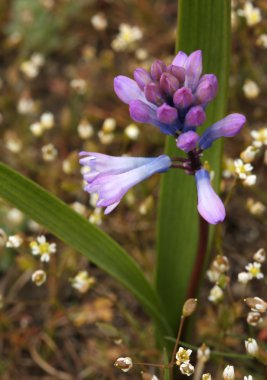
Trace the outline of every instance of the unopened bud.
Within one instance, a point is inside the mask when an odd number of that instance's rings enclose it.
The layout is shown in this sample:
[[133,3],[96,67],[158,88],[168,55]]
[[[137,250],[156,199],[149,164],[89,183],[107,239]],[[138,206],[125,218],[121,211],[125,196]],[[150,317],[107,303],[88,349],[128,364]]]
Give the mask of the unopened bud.
[[250,163],[253,162],[257,155],[259,151],[259,149],[253,146],[249,146],[240,154],[240,158],[246,163]]
[[192,90],[189,88],[182,87],[175,92],[173,97],[173,101],[176,107],[183,109],[188,107],[192,104],[193,100],[193,97]]
[[185,69],[183,67],[179,67],[174,65],[171,65],[167,67],[167,72],[171,74],[177,78],[181,86],[184,83],[185,79]]
[[258,297],[249,297],[243,300],[245,301],[245,302],[252,311],[256,311],[260,313],[265,313],[265,312],[267,308],[267,303],[262,299]]
[[167,68],[164,62],[160,60],[157,60],[153,62],[151,66],[151,75],[153,79],[153,80],[158,81],[160,80],[161,75],[165,72]]
[[187,113],[185,119],[185,125],[188,126],[199,126],[203,124],[206,119],[206,115],[205,112],[201,106],[193,106]]
[[203,362],[204,363],[208,361],[210,357],[210,348],[204,343],[198,348],[197,352],[197,356],[198,360]]
[[213,262],[212,267],[219,272],[223,273],[229,270],[229,262],[227,256],[217,255]]
[[257,344],[256,340],[252,338],[247,338],[249,339],[245,341],[245,347],[248,354],[252,356],[256,356],[259,350],[258,344]]
[[148,101],[153,103],[159,105],[163,103],[163,98],[160,86],[157,84],[153,82],[152,82],[145,85],[144,90],[144,91],[146,98]]
[[199,136],[196,132],[192,131],[188,131],[188,132],[183,133],[177,138],[176,142],[176,146],[180,149],[188,153],[189,152],[193,150],[196,146]]
[[180,368],[181,373],[184,375],[191,376],[194,372],[194,366],[189,363],[182,363],[179,368]]
[[197,304],[197,299],[190,298],[186,300],[183,306],[182,314],[184,318],[191,316],[194,312],[196,310]]
[[113,365],[120,369],[124,372],[128,372],[133,366],[133,363],[131,358],[129,357],[119,357]]
[[179,83],[178,79],[174,76],[168,73],[163,73],[160,78],[160,86],[162,90],[166,95],[171,96],[172,96],[179,87]]
[[157,110],[157,117],[160,122],[167,124],[171,124],[177,119],[178,113],[176,109],[176,108],[170,106],[165,103],[158,107]]
[[150,75],[145,69],[141,68],[136,68],[134,72],[134,78],[140,88],[141,89],[143,90],[145,86],[146,85],[152,81],[152,79]]
[[262,316],[259,312],[255,311],[252,311],[248,313],[247,319],[247,323],[252,326],[256,326],[261,322],[263,321]]
[[258,262],[261,263],[265,262],[266,256],[265,250],[262,248],[261,248],[253,255],[253,259]]
[[235,374],[234,367],[230,365],[227,365],[223,372],[223,379],[226,380],[234,380],[235,378]]
[[205,104],[211,101],[216,96],[218,89],[218,82],[216,76],[212,74],[205,74],[201,79],[196,90],[196,93],[197,103],[201,104]]
[[210,373],[207,373],[205,374],[202,375],[202,380],[212,380]]

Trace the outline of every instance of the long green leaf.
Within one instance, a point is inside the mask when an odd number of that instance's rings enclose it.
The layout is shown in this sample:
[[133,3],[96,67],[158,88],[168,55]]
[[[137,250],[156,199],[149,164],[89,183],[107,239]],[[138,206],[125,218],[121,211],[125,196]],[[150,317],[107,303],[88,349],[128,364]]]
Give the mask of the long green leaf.
[[78,214],[61,201],[38,185],[0,162],[0,196],[14,205],[30,217],[42,225],[53,234],[73,248],[84,255],[102,269],[119,281],[135,295],[155,322],[162,336],[167,335],[170,330],[168,324],[164,318],[164,314],[162,310],[161,304],[155,292],[144,276],[142,272],[133,259],[112,239],[106,234]]
[[[158,249],[156,276],[156,287],[163,302],[168,320],[175,332],[179,315],[186,296],[192,269],[195,260],[198,242],[198,222],[196,192],[194,178],[177,171],[173,170],[162,176],[159,210],[158,237],[157,245]],[[224,117],[228,76],[228,66],[230,39],[230,0],[180,0],[178,11],[177,51],[181,50],[189,53],[200,48],[203,52],[204,68],[204,73],[215,73],[219,81],[219,92],[216,99],[208,108],[206,126]],[[212,168],[216,172],[214,188],[218,189],[219,181],[219,174],[222,146],[222,142],[218,141],[209,151],[206,156]],[[166,153],[171,156],[177,156],[177,150],[173,138],[167,138]]]

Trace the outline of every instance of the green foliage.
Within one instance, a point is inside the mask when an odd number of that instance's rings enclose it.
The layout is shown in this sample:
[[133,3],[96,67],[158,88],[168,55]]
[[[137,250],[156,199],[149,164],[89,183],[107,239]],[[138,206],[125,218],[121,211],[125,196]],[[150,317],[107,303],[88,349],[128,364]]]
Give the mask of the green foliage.
[[[159,211],[158,228],[158,253],[156,275],[156,287],[164,305],[166,316],[174,331],[176,330],[179,315],[186,296],[195,259],[199,240],[196,189],[193,177],[187,176],[177,170],[172,170],[162,177]],[[202,49],[204,64],[204,73],[216,73],[219,83],[219,92],[217,98],[208,106],[207,119],[204,128],[223,117],[225,110],[228,75],[230,36],[230,0],[180,0],[178,14],[178,30],[177,49],[189,53],[198,49]],[[221,162],[222,142],[218,141],[207,153],[206,157],[215,173],[214,187],[218,190],[220,176],[219,171]],[[177,155],[177,149],[173,139],[167,138],[166,153],[171,156]]]
[[60,239],[73,248],[84,255],[95,264],[119,281],[134,294],[154,321],[162,337],[170,332],[169,327],[164,318],[164,314],[157,296],[155,292],[144,276],[141,270],[130,256],[113,240],[107,235],[71,209],[61,201],[33,182],[1,163],[0,166],[0,197],[10,202],[30,217],[43,226]]
[[11,34],[16,33],[22,39],[22,51],[26,54],[37,51],[43,53],[48,53],[59,48],[62,41],[62,33],[65,32],[64,44],[63,48],[66,50],[72,48],[77,41],[77,37],[73,35],[66,38],[66,30],[69,24],[75,20],[76,15],[80,15],[81,8],[85,6],[86,2],[81,0],[75,1],[66,1],[64,4],[57,8],[47,9],[40,1],[32,0],[15,0],[12,5],[11,12],[11,20],[6,28],[6,33]]

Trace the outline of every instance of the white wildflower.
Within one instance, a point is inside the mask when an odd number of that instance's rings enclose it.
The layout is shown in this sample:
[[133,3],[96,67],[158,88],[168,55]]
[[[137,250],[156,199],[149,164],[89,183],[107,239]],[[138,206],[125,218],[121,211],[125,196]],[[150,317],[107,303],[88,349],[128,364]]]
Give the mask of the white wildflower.
[[29,128],[31,132],[34,136],[39,137],[43,134],[43,127],[41,123],[39,122],[35,122],[31,124]]
[[257,83],[254,81],[250,79],[246,79],[244,84],[242,88],[244,93],[245,97],[249,99],[253,99],[257,98],[260,92],[260,89]]
[[107,21],[105,14],[101,13],[98,13],[91,17],[91,22],[93,26],[96,30],[101,31],[106,29],[108,24]]
[[238,275],[238,281],[243,284],[247,284],[252,278],[252,275],[250,273],[246,272],[240,272]]
[[36,255],[40,256],[40,260],[43,262],[49,262],[50,260],[50,255],[55,253],[56,251],[56,244],[54,243],[48,243],[45,236],[41,235],[36,238],[36,241],[34,241],[30,242],[30,247],[33,255]]
[[131,123],[126,127],[124,132],[127,137],[131,140],[137,140],[140,134],[140,131],[137,125],[133,123]]
[[253,6],[252,2],[246,0],[243,10],[238,10],[237,13],[240,16],[245,18],[248,26],[253,26],[259,23],[262,19],[261,12],[259,8]]
[[57,149],[56,149],[52,143],[48,143],[50,144],[45,145],[41,148],[42,154],[43,159],[48,162],[50,162],[54,160],[57,157],[58,153]]
[[237,159],[234,161],[235,171],[236,173],[240,179],[245,180],[252,170],[253,170],[253,166],[249,163],[244,163],[241,159]]
[[123,23],[119,25],[119,33],[116,37],[112,42],[111,45],[114,50],[117,51],[131,50],[134,46],[134,43],[142,38],[143,36],[142,32],[139,27],[135,26],[131,26],[125,23]]
[[32,275],[32,282],[33,282],[38,286],[40,286],[46,281],[47,277],[47,276],[44,270],[36,270]]
[[258,352],[259,348],[257,343],[255,339],[251,338],[247,338],[249,339],[245,341],[245,347],[248,354],[252,356],[256,356]]
[[261,263],[265,262],[266,256],[266,254],[264,248],[260,248],[255,254],[254,252],[253,259],[256,261],[260,263]]
[[208,298],[208,300],[214,303],[221,301],[224,295],[222,289],[217,285],[215,285],[210,291]]
[[230,365],[227,365],[224,370],[223,373],[223,379],[226,380],[234,380],[235,378],[235,374],[234,367]]
[[179,368],[180,368],[180,370],[183,375],[190,376],[194,373],[194,366],[192,364],[188,363],[182,363]]
[[263,273],[261,271],[261,263],[255,262],[245,265],[247,266],[245,267],[248,272],[252,277],[252,278],[261,279],[264,277]]
[[257,38],[256,43],[257,45],[263,47],[263,48],[267,48],[267,34],[262,34]]
[[81,120],[77,128],[77,131],[80,138],[85,140],[93,136],[94,132],[94,130],[92,124],[90,123],[85,119]]
[[131,358],[129,357],[119,357],[113,365],[120,369],[124,372],[128,372],[133,366],[133,362]]
[[46,129],[52,129],[54,127],[55,123],[54,117],[53,113],[49,112],[46,112],[42,114],[40,118],[40,122],[43,128]]
[[79,291],[80,293],[84,293],[88,291],[91,286],[95,283],[95,279],[94,277],[90,277],[87,271],[80,271],[72,280],[71,278],[72,286],[72,287]]
[[253,139],[253,143],[251,144],[257,148],[259,148],[263,146],[263,145],[267,146],[267,128],[261,128],[258,130],[252,130],[250,133]]
[[240,154],[240,158],[246,163],[250,163],[255,160],[257,153],[258,155],[259,149],[256,148],[258,147],[253,146],[249,146]]
[[256,184],[257,176],[253,174],[252,175],[248,175],[246,178],[246,179],[243,180],[243,185],[246,186],[254,186]]
[[182,364],[183,363],[189,363],[190,359],[190,354],[191,356],[192,350],[190,349],[186,349],[180,346],[176,354],[176,363],[178,366]]
[[12,235],[8,237],[6,244],[6,247],[11,248],[18,248],[22,245],[23,241],[22,237],[20,235],[16,234],[17,235]]

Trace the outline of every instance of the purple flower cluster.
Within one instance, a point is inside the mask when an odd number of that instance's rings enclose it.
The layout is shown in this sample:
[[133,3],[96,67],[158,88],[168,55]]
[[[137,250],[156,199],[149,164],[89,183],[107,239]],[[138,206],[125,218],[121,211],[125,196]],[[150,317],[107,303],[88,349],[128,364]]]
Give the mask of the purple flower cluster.
[[87,183],[85,190],[99,195],[97,206],[106,207],[105,214],[111,212],[118,204],[125,193],[134,185],[155,173],[165,172],[170,168],[181,168],[188,174],[194,175],[196,180],[198,196],[198,210],[201,216],[211,224],[215,224],[224,220],[225,216],[225,209],[222,202],[211,186],[209,173],[202,166],[200,158],[204,150],[210,147],[215,140],[221,137],[231,137],[238,133],[247,120],[242,114],[231,114],[212,125],[200,137],[197,131],[198,127],[204,123],[206,119],[205,111],[208,104],[217,95],[218,83],[216,76],[212,74],[206,74],[202,76],[202,54],[199,49],[188,56],[183,52],[178,52],[171,65],[167,66],[162,61],[157,60],[152,64],[149,72],[142,68],[137,68],[134,72],[134,80],[124,76],[117,76],[114,81],[114,89],[118,97],[125,103],[129,105],[129,112],[134,121],[151,124],[157,127],[165,134],[174,136],[178,148],[187,153],[187,158],[178,158],[172,159],[165,155],[155,158],[113,157],[97,153],[82,152],[80,163],[88,168],[89,172],[83,175]]

